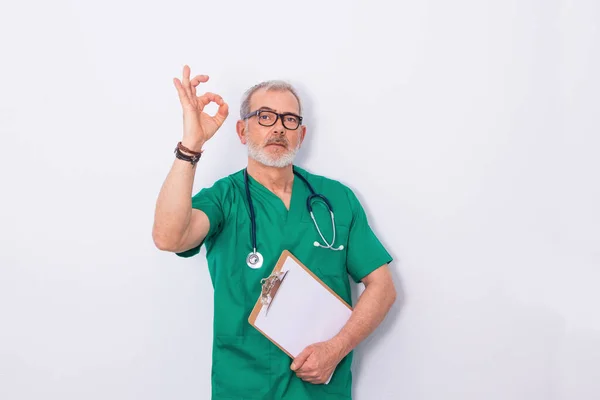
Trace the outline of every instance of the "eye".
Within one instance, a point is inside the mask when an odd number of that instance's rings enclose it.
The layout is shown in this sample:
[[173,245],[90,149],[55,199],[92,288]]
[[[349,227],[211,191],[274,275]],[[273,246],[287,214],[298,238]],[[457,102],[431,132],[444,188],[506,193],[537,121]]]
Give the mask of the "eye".
[[258,116],[259,119],[266,122],[270,122],[274,120],[275,116],[274,114],[268,111],[261,111]]

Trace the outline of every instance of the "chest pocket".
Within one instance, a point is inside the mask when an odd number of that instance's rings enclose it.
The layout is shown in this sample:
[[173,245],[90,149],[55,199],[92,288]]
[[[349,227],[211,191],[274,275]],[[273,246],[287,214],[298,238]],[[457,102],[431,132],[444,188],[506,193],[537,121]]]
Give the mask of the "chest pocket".
[[[315,268],[322,277],[331,277],[344,278],[346,275],[346,251],[348,240],[349,228],[338,220],[338,214],[334,212],[334,216],[335,230],[332,224],[331,214],[323,201],[319,200],[315,200],[312,204],[314,217],[316,222],[316,226],[308,212],[305,213],[302,220],[306,237],[304,240],[309,241],[313,249],[310,253],[314,254],[313,260]],[[331,243],[332,248],[326,248],[312,245],[316,241],[322,246],[328,247]],[[334,250],[342,246],[344,247],[339,250]]]
[[[346,254],[348,233],[348,229],[345,227],[337,226],[336,229],[335,241],[333,244],[332,248],[314,247],[315,257],[317,270],[325,277],[335,277],[342,278],[346,277]],[[324,235],[326,240],[330,245],[333,236]],[[319,244],[324,245],[321,238],[317,235]],[[344,247],[340,249],[341,245]]]

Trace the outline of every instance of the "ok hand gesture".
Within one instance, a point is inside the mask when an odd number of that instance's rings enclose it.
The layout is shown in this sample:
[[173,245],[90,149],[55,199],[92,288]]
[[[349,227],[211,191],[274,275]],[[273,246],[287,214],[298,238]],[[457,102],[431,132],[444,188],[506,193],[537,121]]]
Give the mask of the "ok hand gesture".
[[[204,143],[210,139],[222,125],[228,115],[228,105],[224,101],[221,96],[208,92],[200,96],[196,96],[196,88],[201,82],[205,83],[210,78],[206,75],[197,75],[190,82],[190,70],[189,66],[185,65],[183,71],[183,80],[181,81],[177,78],[172,79],[176,87],[183,110],[184,133],[182,142],[185,146],[195,151],[200,151]],[[217,112],[213,117],[203,111],[204,107],[212,102],[216,103],[219,107]]]

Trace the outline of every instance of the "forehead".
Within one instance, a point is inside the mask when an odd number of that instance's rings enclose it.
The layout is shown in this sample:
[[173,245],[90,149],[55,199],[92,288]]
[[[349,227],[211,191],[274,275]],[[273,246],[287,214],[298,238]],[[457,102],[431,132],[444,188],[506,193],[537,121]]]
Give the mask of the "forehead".
[[262,107],[268,107],[281,113],[288,112],[299,114],[299,104],[295,96],[289,90],[273,90],[259,89],[252,95],[250,103],[250,109],[255,110]]

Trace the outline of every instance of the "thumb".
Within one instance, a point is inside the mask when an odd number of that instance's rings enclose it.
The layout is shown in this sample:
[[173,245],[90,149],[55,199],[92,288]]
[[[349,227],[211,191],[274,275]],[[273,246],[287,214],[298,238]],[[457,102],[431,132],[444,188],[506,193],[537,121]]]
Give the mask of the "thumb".
[[221,126],[224,122],[228,115],[229,111],[229,107],[227,103],[223,102],[219,105],[219,106],[218,110],[216,114],[213,118],[213,120],[218,124],[216,125]]
[[291,365],[291,369],[295,371],[296,370],[301,367],[308,358],[312,352],[312,347],[308,347],[305,349],[296,357]]

